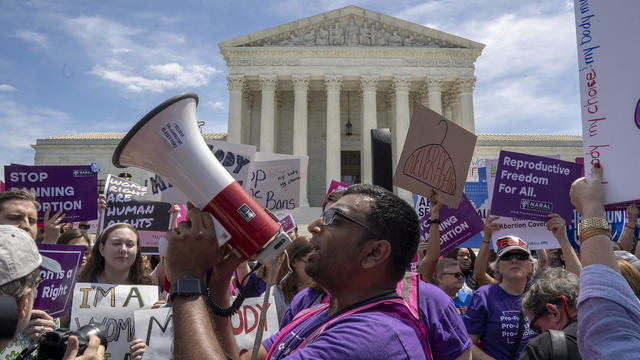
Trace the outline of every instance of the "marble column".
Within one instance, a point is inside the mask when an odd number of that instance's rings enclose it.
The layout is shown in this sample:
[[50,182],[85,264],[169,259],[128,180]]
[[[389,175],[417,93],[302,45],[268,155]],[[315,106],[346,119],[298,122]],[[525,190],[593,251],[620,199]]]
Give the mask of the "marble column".
[[372,184],[372,158],[371,135],[371,129],[377,128],[377,103],[376,96],[378,76],[361,76],[362,102],[362,110],[361,149],[360,153],[361,157],[361,183]]
[[462,77],[458,79],[458,84],[460,95],[461,123],[463,127],[469,131],[475,133],[474,113],[473,104],[473,93],[475,81],[475,77]]
[[245,83],[243,88],[242,107],[242,125],[243,129],[241,142],[244,144],[250,144],[257,143],[257,141],[254,141],[252,133],[253,121],[252,107],[253,103],[253,96],[251,90],[246,82]]
[[443,114],[442,105],[442,95],[441,84],[443,77],[439,76],[427,77],[426,83],[428,98],[428,107],[432,110],[442,115]]
[[[308,156],[308,97],[309,77],[302,75],[293,75],[292,80],[294,91],[294,109],[293,132],[293,155]],[[301,193],[300,202],[301,206],[309,206],[307,192],[307,177],[301,177],[300,185]]]
[[261,106],[260,133],[260,151],[274,153],[275,151],[275,92],[277,85],[277,79],[276,75],[260,75],[259,79],[261,87],[261,95],[262,93]]
[[460,99],[460,92],[457,84],[455,82],[451,88],[450,99],[452,115],[450,119],[456,124],[463,126],[462,119],[462,115],[460,105],[461,104]]
[[243,89],[245,82],[245,77],[242,75],[227,75],[227,83],[229,91],[228,123],[227,136],[227,142],[241,144],[243,137],[242,132],[243,131],[242,120]]
[[[410,121],[409,104],[409,96],[410,76],[396,76],[393,80],[393,85],[395,97],[395,122],[393,123],[392,134],[392,139],[393,167],[394,173],[398,165],[407,134]],[[412,193],[406,190],[395,187],[396,194],[407,202],[412,203]]]
[[341,133],[340,110],[340,95],[342,83],[342,75],[325,75],[325,86],[327,97],[326,143],[326,167],[325,188],[328,188],[332,180],[341,181]]
[[449,90],[442,95],[442,103],[443,113],[442,115],[446,118],[452,121],[453,121],[453,114],[452,105],[453,103],[451,93]]

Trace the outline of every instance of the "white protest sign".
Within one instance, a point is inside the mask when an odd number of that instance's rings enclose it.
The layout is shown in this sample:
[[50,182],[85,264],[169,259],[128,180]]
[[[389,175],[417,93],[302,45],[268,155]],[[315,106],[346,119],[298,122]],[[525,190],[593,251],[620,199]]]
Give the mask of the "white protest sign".
[[637,45],[637,31],[640,26],[640,2],[624,0],[575,0],[574,4],[581,103],[585,172],[589,177],[591,166],[602,162],[604,170],[603,181],[606,205],[640,198],[640,189],[637,185],[640,169],[632,160],[632,155],[636,154],[640,140],[640,76],[638,64],[640,49]]
[[[235,180],[238,181],[248,192],[248,179],[251,173],[250,167],[256,153],[256,147],[251,145],[229,143],[225,141],[213,140],[206,140],[207,145],[215,157]],[[148,185],[153,195],[159,197],[155,200],[172,203],[185,204],[188,200],[184,194],[167,180],[158,175],[154,175],[145,180],[145,185]]]
[[169,360],[173,358],[173,322],[172,309],[169,307],[145,310],[138,310],[134,312],[135,324],[135,332],[137,339],[141,339],[145,343],[146,347],[143,359],[165,359]]
[[[521,238],[528,246],[530,250],[560,248],[560,245],[551,232],[546,229],[545,222],[519,219],[507,217],[500,217],[494,222],[500,225],[500,229],[493,232],[491,241],[494,249],[497,249],[496,244],[497,239],[504,236],[511,235]],[[487,171],[487,185],[489,204],[489,208],[493,197],[493,191],[496,175],[498,168],[498,159],[487,159],[485,163]]]
[[[256,337],[260,315],[262,311],[263,297],[257,297],[255,298],[247,298],[236,314],[231,317],[231,322],[238,350],[242,353],[253,348],[254,341]],[[263,331],[263,340],[268,338],[279,331],[279,324],[277,316],[277,312],[273,295],[270,295],[268,305],[266,309],[267,313]],[[230,302],[233,302],[233,297]]]
[[115,360],[128,359],[129,342],[137,338],[135,334],[134,311],[151,307],[158,299],[158,288],[154,285],[116,285],[93,283],[77,283],[75,287],[71,317],[70,328],[76,330],[85,325],[92,323],[104,324],[106,338],[108,342],[108,347],[105,355],[106,359]]
[[290,158],[292,159],[254,161],[251,167],[252,173],[249,186],[250,193],[259,204],[270,211],[279,212],[288,212],[299,207],[300,203],[301,158]]

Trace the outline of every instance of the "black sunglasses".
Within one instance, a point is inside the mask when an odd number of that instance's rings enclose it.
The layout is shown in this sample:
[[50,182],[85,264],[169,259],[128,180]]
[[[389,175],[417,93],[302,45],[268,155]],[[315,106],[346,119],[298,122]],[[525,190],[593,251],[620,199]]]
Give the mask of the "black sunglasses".
[[457,278],[457,279],[461,279],[463,277],[463,273],[461,272],[450,273],[448,272],[444,272],[441,274],[446,275],[451,275]]
[[525,260],[529,260],[529,254],[522,252],[512,252],[514,253],[509,253],[504,255],[500,257],[500,260],[509,261],[513,259],[514,258],[518,260],[524,261]]
[[350,217],[339,211],[334,208],[328,208],[322,215],[323,225],[327,226],[332,224],[334,222],[336,215],[337,215],[361,227],[366,230],[375,237],[380,240],[384,239],[379,234],[368,226]]

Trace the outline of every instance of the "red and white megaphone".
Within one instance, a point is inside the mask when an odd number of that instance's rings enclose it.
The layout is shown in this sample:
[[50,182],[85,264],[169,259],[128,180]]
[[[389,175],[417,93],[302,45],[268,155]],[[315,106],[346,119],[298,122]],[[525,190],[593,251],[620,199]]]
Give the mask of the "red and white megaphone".
[[180,190],[195,205],[213,215],[216,232],[220,246],[226,242],[248,259],[255,255],[258,261],[265,264],[281,254],[291,241],[285,233],[280,231],[280,225],[267,214],[263,209],[222,166],[209,149],[201,135],[196,118],[197,95],[193,93],[183,93],[167,100],[155,108],[134,125],[119,144],[113,155],[113,164],[120,168],[132,166],[144,169],[158,174]]

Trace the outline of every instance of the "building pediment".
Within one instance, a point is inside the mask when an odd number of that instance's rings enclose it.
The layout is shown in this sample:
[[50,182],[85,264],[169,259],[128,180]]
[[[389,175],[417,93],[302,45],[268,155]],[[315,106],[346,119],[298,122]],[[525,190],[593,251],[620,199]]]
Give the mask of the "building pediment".
[[353,6],[349,6],[344,8],[317,15],[250,34],[219,43],[219,48],[292,47],[323,47],[327,46],[348,47],[410,47],[433,48],[452,48],[481,50],[485,45],[473,41],[372,11]]

